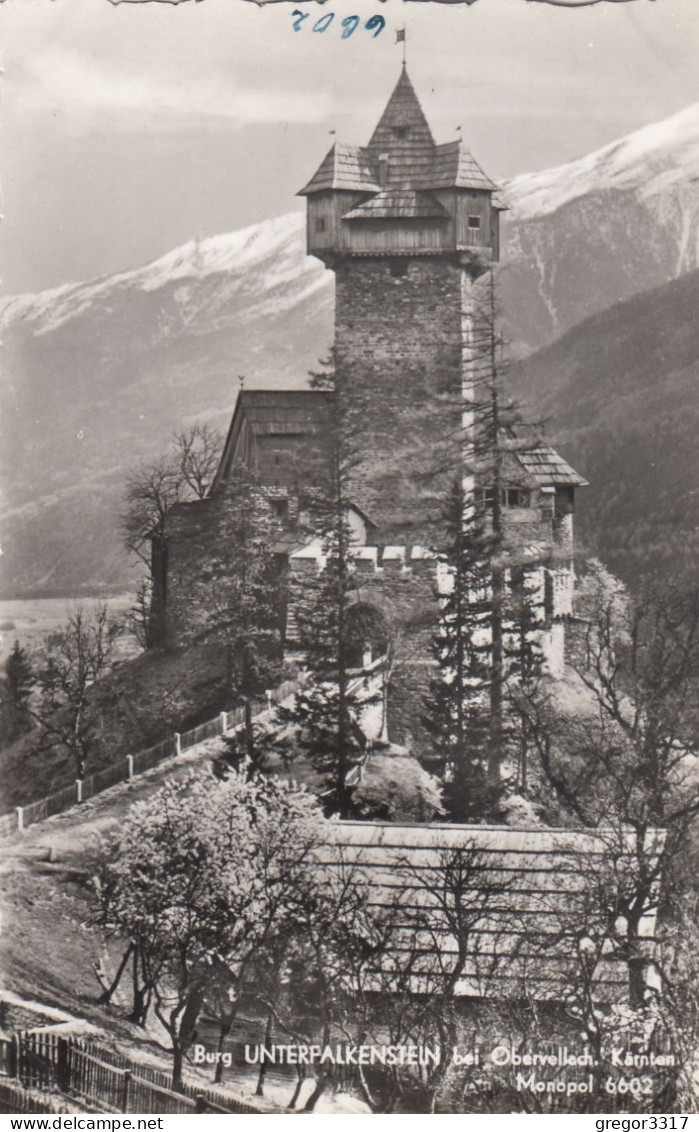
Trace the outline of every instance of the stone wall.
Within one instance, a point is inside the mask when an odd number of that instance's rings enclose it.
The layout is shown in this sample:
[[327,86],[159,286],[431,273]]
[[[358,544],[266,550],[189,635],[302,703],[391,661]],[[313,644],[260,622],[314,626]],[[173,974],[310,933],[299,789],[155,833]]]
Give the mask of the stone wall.
[[[392,742],[408,746],[418,755],[427,748],[428,740],[422,720],[430,679],[435,667],[431,647],[438,616],[438,587],[436,561],[423,547],[387,547],[365,546],[353,550],[353,601],[373,606],[380,611],[385,620],[394,661],[388,689],[387,710],[388,739]],[[290,558],[289,600],[292,613],[314,601],[319,575],[324,565],[321,550],[310,548]]]
[[[235,576],[232,569],[235,553],[234,538],[229,527],[234,520],[235,502],[230,493],[223,491],[211,497],[179,505],[172,510],[168,522],[167,557],[167,579],[165,597],[164,633],[162,643],[169,647],[183,646],[198,638],[207,625],[218,601],[225,602],[226,579]],[[283,615],[282,601],[284,589],[285,559],[281,554],[275,558],[275,568],[279,573],[280,625]]]
[[[438,257],[405,258],[348,259],[336,265],[336,326],[335,343],[338,387],[347,394],[348,431],[357,454],[348,495],[372,518],[385,542],[430,541],[430,526],[441,510],[447,482],[453,476],[461,408],[459,403],[463,344],[463,314],[466,274],[456,261]],[[425,475],[441,465],[452,467],[452,475]]]
[[[438,674],[432,646],[439,619],[439,599],[449,585],[446,573],[433,554],[421,546],[359,546],[352,549],[352,602],[374,606],[383,616],[387,626],[392,660],[386,700],[387,737],[391,742],[406,746],[418,756],[430,753],[433,742],[425,727],[424,718],[432,679]],[[568,563],[535,566],[535,585],[528,588],[535,608],[543,610],[546,592],[550,588],[551,603],[541,627],[541,643],[546,669],[555,680],[564,676],[566,657],[566,627],[570,612],[574,575]],[[295,626],[297,612],[316,602],[318,580],[326,564],[320,547],[311,544],[289,558],[289,627]],[[302,662],[297,640],[287,640],[287,657]]]

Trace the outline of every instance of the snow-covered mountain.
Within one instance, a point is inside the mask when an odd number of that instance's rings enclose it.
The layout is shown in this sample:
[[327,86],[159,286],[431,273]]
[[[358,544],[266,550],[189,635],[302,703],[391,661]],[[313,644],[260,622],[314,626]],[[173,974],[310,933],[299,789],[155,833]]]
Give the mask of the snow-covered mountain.
[[699,102],[670,118],[644,128],[585,157],[550,170],[516,177],[506,187],[506,199],[512,211],[506,216],[503,291],[511,338],[518,352],[525,353],[546,345],[584,318],[633,295],[673,279],[699,266]]
[[[295,212],[237,232],[191,242],[138,269],[0,301],[3,375],[2,451],[4,590],[40,586],[57,590],[98,583],[122,585],[128,574],[118,538],[119,500],[125,469],[162,451],[173,429],[198,417],[225,427],[243,374],[248,387],[300,386],[332,341],[333,275],[305,254],[304,218]],[[501,284],[507,327],[516,352],[526,354],[546,345],[584,318],[699,266],[699,104],[662,123],[646,128],[587,157],[552,170],[516,178],[504,188],[508,205]]]
[[[509,197],[518,219],[522,221],[552,213],[567,204],[588,194],[608,190],[624,191],[633,190],[652,207],[658,220],[663,220],[669,202],[680,207],[686,219],[690,222],[697,195],[690,185],[699,181],[699,104],[694,104],[670,118],[643,128],[580,159],[543,172],[521,175],[509,183]],[[682,253],[690,249],[683,241]],[[694,254],[697,249],[695,228]]]
[[324,287],[323,270],[319,263],[303,254],[305,234],[303,214],[293,213],[224,235],[191,241],[140,268],[84,282],[60,286],[37,294],[23,294],[0,301],[0,331],[12,330],[19,322],[36,336],[51,333],[88,314],[101,311],[111,316],[123,298],[132,305],[136,296],[168,295],[171,316],[158,321],[154,331],[159,341],[184,328],[203,331],[230,324],[231,312],[254,307],[258,316],[292,309]]

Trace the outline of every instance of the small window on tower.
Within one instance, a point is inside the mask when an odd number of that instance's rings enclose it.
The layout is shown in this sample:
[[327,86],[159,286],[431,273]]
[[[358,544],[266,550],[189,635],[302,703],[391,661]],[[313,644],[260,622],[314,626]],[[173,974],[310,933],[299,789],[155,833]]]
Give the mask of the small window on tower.
[[402,139],[408,137],[410,129],[410,127],[406,125],[398,125],[393,127],[393,132],[396,137]]
[[318,232],[324,232],[326,229],[326,219],[321,217],[317,217],[315,221],[315,230]]
[[481,220],[480,216],[474,215],[470,215],[468,218],[468,227],[475,230],[480,229],[481,225]]

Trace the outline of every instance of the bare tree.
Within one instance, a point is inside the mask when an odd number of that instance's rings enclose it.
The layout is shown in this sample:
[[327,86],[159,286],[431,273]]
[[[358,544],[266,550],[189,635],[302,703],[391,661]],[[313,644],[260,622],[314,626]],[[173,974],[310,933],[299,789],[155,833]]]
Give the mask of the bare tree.
[[168,514],[173,506],[182,499],[185,481],[176,463],[170,455],[148,464],[141,465],[128,477],[125,494],[126,508],[121,517],[121,526],[124,543],[128,551],[141,560],[150,571],[152,562],[151,547],[152,542],[163,544],[166,536]]
[[78,604],[69,617],[66,627],[52,635],[47,642],[43,664],[37,674],[37,685],[41,693],[38,707],[31,710],[40,725],[44,740],[50,744],[62,746],[69,751],[75,763],[76,777],[82,778],[97,737],[99,722],[94,712],[88,711],[91,689],[110,669],[115,641],[121,631],[121,624],[110,615],[106,603],[96,601],[90,609]]
[[171,510],[177,503],[202,498],[207,494],[216,468],[222,443],[222,436],[207,425],[195,424],[185,431],[175,434],[169,451],[155,461],[141,464],[128,475],[125,488],[125,507],[120,518],[121,533],[126,550],[145,566],[147,573],[130,616],[130,621],[138,640],[146,646],[153,642],[154,635],[146,605],[154,584],[159,583],[166,568],[168,521]]
[[193,498],[204,498],[207,494],[219,462],[222,444],[221,434],[206,424],[195,424],[185,431],[176,433],[174,437],[173,448],[174,459],[180,471],[182,478]]

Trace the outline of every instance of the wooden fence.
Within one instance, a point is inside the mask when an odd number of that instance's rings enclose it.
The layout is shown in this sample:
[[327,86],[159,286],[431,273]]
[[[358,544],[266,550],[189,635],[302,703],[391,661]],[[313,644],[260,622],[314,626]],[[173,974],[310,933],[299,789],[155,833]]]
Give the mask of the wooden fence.
[[19,1082],[5,1081],[0,1081],[0,1114],[16,1115],[25,1114],[67,1114],[73,1111],[63,1096],[50,1093],[42,1094],[26,1089]]
[[[244,721],[244,709],[240,707],[230,712],[222,712],[216,717],[184,733],[176,733],[148,749],[128,755],[109,766],[44,797],[0,816],[0,837],[10,835],[86,801],[117,783],[130,780],[171,757],[210,739],[241,727]],[[301,685],[299,681],[286,681],[269,693],[264,700],[252,701],[252,714],[256,717],[295,693]]]
[[[259,1114],[262,1110],[213,1090],[186,1082],[178,1093],[172,1090],[168,1074],[125,1058],[111,1050],[79,1039],[66,1037],[46,1031],[35,1031],[0,1040],[0,1089],[4,1089],[7,1102],[34,1106],[4,1109],[8,1112],[65,1111],[59,1108],[37,1108],[37,1095],[67,1098],[107,1113],[139,1113],[160,1115],[191,1112]],[[0,1093],[0,1109],[4,1101]]]

